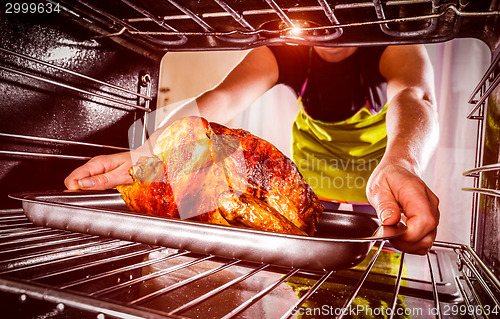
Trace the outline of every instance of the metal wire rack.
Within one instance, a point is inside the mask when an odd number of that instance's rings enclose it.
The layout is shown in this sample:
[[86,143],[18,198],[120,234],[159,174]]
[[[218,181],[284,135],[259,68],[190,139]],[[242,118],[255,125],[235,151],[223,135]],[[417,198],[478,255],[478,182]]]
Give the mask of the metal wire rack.
[[[0,70],[15,76],[20,76],[22,80],[33,80],[48,84],[57,88],[60,88],[81,94],[85,97],[91,97],[96,99],[96,102],[100,101],[111,102],[108,106],[113,107],[117,105],[133,110],[137,110],[143,112],[143,123],[148,123],[147,117],[151,110],[150,103],[152,102],[151,91],[151,78],[149,74],[142,74],[139,81],[145,88],[146,93],[137,92],[109,83],[100,80],[42,60],[4,48],[0,48],[0,52],[3,60],[0,66]],[[15,134],[4,132],[0,132],[0,137],[18,140],[24,140],[36,142],[51,143],[55,143],[61,145],[76,145],[80,146],[120,151],[129,150],[128,148],[114,146],[44,137]],[[87,160],[92,157],[59,154],[41,153],[23,151],[7,150],[0,150],[0,154],[14,155],[34,157],[45,157],[75,160]],[[147,128],[142,129],[142,143],[146,140],[147,132]],[[53,72],[59,72],[63,75],[56,80],[52,78]],[[65,76],[73,81],[72,82],[63,80]],[[14,66],[10,65],[15,59]]]
[[481,194],[496,197],[500,197],[500,191],[493,189],[483,188],[480,186],[482,173],[485,173],[500,170],[500,163],[485,165],[483,163],[484,135],[483,130],[484,130],[485,112],[487,99],[498,86],[500,82],[500,73],[496,70],[500,65],[500,54],[497,53],[493,58],[490,66],[486,71],[479,83],[474,90],[471,95],[468,102],[474,105],[467,117],[469,119],[477,120],[477,139],[476,148],[475,167],[463,173],[463,176],[474,177],[473,187],[469,188],[463,188],[463,190],[473,192],[473,210],[471,228],[471,245],[474,249],[477,244],[476,234],[478,233],[478,224],[477,217],[479,213],[479,200]]
[[[384,242],[378,242],[375,249],[359,267],[347,270],[317,272],[222,258],[125,241],[38,227],[31,224],[20,209],[0,211],[0,292],[7,293],[1,300],[8,303],[7,309],[14,314],[25,314],[31,311],[64,314],[103,318],[194,318],[202,314],[204,318],[273,317],[289,318],[321,306],[316,297],[327,294],[330,304],[329,308],[323,305],[323,313],[338,318],[346,317],[355,312],[379,311],[392,316],[403,314],[418,313],[428,317],[440,318],[454,311],[474,318],[493,317],[500,306],[498,302],[500,286],[498,281],[469,246],[437,242],[433,251],[424,257],[401,254],[391,248]],[[361,308],[359,298],[372,302],[376,299],[387,300],[387,305]],[[394,268],[389,271],[381,271],[380,266],[388,263],[383,254],[391,256]],[[413,279],[410,274],[412,265],[416,268],[428,268]],[[462,273],[454,272],[452,252],[455,252]],[[37,305],[36,301],[43,301],[46,308]],[[271,303],[273,311],[271,316],[268,308]],[[376,298],[369,294],[376,290]],[[418,298],[417,304],[412,303],[413,298]],[[216,303],[221,309],[213,310]]]
[[[310,45],[377,45],[395,43],[428,43],[445,41],[458,36],[463,24],[476,24],[483,19],[500,15],[499,11],[492,11],[468,2],[437,0],[361,1],[353,2],[316,0],[302,1],[300,5],[283,1],[269,0],[257,2],[249,1],[248,5],[221,0],[187,1],[176,1],[172,0],[155,4],[140,4],[127,0],[122,0],[116,4],[123,7],[116,12],[128,12],[129,16],[111,15],[94,3],[86,1],[80,2],[84,7],[100,14],[100,23],[108,26],[109,32],[103,32],[95,37],[132,37],[154,46],[172,50],[241,49],[263,45],[282,43],[302,43]],[[360,39],[359,34],[370,34],[372,40]]]

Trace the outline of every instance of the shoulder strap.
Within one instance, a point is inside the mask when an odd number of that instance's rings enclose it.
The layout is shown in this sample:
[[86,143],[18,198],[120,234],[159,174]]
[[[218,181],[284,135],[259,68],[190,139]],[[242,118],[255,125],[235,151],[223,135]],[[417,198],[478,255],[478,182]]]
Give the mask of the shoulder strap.
[[310,73],[312,57],[312,52],[313,48],[312,45],[309,49],[309,56],[308,69],[306,75],[306,77],[302,85],[301,90],[299,95],[299,99],[301,99],[303,97],[305,90],[306,89]]

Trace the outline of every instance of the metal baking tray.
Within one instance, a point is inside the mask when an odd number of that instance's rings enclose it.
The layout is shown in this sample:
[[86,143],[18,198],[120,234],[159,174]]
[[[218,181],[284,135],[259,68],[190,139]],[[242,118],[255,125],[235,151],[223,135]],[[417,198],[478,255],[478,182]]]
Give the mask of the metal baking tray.
[[29,220],[35,225],[119,239],[192,251],[198,253],[212,254],[218,256],[312,270],[335,270],[355,266],[365,258],[376,240],[385,240],[402,234],[406,228],[403,223],[393,226],[382,226],[375,215],[346,211],[325,211],[318,227],[318,232],[312,237],[282,234],[237,227],[217,225],[193,221],[151,216],[130,212],[116,190],[104,191],[50,191],[9,195],[12,198],[21,200],[23,209]]

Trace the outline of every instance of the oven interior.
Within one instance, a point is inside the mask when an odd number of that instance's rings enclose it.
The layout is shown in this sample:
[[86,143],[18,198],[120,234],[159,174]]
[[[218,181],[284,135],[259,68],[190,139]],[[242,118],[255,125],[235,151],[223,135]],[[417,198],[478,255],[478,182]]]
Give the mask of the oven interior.
[[[2,82],[0,172],[0,293],[3,315],[14,318],[72,318],[76,317],[109,318],[271,318],[414,317],[495,318],[500,311],[499,254],[499,129],[500,117],[498,32],[500,13],[497,1],[472,2],[427,0],[382,1],[238,1],[209,0],[195,1],[65,1],[35,1],[36,7],[5,7],[1,17],[0,77]],[[468,37],[482,40],[492,51],[492,64],[471,95],[469,119],[477,122],[476,166],[464,174],[474,180],[473,192],[471,237],[469,245],[437,241],[428,256],[408,255],[393,249],[388,242],[378,241],[367,258],[358,266],[344,270],[320,272],[195,253],[188,251],[35,226],[27,220],[18,201],[7,198],[10,193],[63,188],[62,179],[74,168],[93,156],[134,148],[143,142],[154,123],[158,86],[158,64],[166,51],[242,50],[264,45],[299,44],[336,46],[423,43],[433,43]]]

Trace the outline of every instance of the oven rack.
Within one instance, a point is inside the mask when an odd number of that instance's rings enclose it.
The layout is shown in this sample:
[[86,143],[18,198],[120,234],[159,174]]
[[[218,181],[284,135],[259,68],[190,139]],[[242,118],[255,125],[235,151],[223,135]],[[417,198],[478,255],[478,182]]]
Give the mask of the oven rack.
[[[3,133],[0,132],[0,137],[31,141],[49,143],[54,143],[66,145],[74,145],[115,150],[116,151],[128,151],[131,149],[122,147],[90,143],[74,141],[32,136],[15,134]],[[42,153],[32,152],[25,152],[8,150],[0,150],[0,154],[13,155],[27,156],[36,157],[46,157],[63,159],[80,160],[89,160],[92,158],[88,156],[80,156],[57,154]]]
[[[110,102],[136,110],[144,112],[143,119],[143,123],[148,123],[147,116],[151,111],[150,104],[153,99],[151,95],[152,80],[150,75],[146,73],[139,75],[139,79],[140,87],[145,87],[145,94],[127,89],[59,66],[33,57],[0,47],[0,52],[5,60],[0,63],[0,70],[23,77],[25,79],[31,79],[88,96],[96,98],[96,103],[99,100]],[[11,139],[24,140],[35,142],[52,143],[63,145],[74,145],[120,151],[126,151],[130,150],[129,148],[107,145],[35,136],[15,134],[4,132],[0,132],[0,137]],[[20,156],[52,158],[75,160],[88,160],[92,157],[59,154],[10,150],[0,150],[0,154]],[[54,71],[58,71],[69,77],[74,77],[74,83],[69,83],[58,80],[51,79],[50,70]],[[141,129],[142,138],[142,142],[145,142],[147,134],[147,128]],[[16,67],[9,66],[10,59],[17,59],[22,63],[16,63]],[[22,67],[23,64],[28,65],[35,70],[30,72]],[[43,69],[32,66],[37,65],[45,69],[45,75]],[[135,100],[136,104],[130,103],[131,100]],[[76,83],[78,80],[84,81],[81,83]],[[102,104],[108,106],[112,104]],[[92,89],[89,87],[93,84]]]
[[[365,294],[364,290],[374,285],[376,290],[384,288],[392,297],[392,302],[386,306],[385,311],[395,315],[399,297],[413,294],[428,301],[428,309],[420,311],[432,313],[432,317],[441,318],[453,309],[469,309],[471,318],[486,318],[500,307],[498,301],[500,294],[500,282],[469,246],[450,243],[438,242],[427,256],[428,274],[426,280],[415,280],[403,275],[404,263],[412,263],[411,255],[401,254],[400,261],[396,272],[381,275],[372,270],[383,248],[389,245],[382,241],[376,244],[377,249],[360,268],[338,271],[310,272],[306,270],[254,263],[233,259],[224,259],[211,255],[194,254],[187,251],[171,249],[35,226],[28,221],[21,209],[0,210],[0,291],[6,294],[0,298],[0,303],[5,302],[8,310],[18,315],[26,311],[66,314],[78,311],[81,318],[152,318],[193,318],[190,313],[224,292],[248,280],[260,281],[258,275],[264,272],[274,274],[273,281],[255,291],[249,297],[219,317],[234,318],[244,315],[246,311],[271,295],[278,287],[296,276],[310,279],[311,284],[306,294],[288,301],[285,310],[279,317],[290,318],[310,301],[311,297],[324,286],[339,281],[349,292],[342,295],[342,303],[335,309],[337,318],[343,318],[343,312],[352,309],[354,300]],[[219,282],[208,291],[166,311],[147,305],[154,299],[179,290],[189,285],[203,285],[205,280],[211,276],[238,265],[246,269],[239,276],[225,282]],[[169,285],[162,285],[139,295],[133,288],[150,280],[157,280],[208,261],[214,261],[209,267]],[[456,255],[460,272],[447,278],[446,259],[435,253],[443,250]],[[145,268],[184,257],[188,259],[176,264],[158,268],[153,271],[144,271]],[[457,296],[445,292],[453,286],[459,287]],[[427,290],[423,292],[413,289],[411,284],[425,286]],[[51,306],[47,309],[37,308],[37,300]]]
[[[268,0],[237,8],[232,7],[229,1],[219,0],[207,0],[194,2],[169,0],[162,5],[141,6],[128,0],[121,0],[122,10],[132,10],[136,16],[119,16],[112,15],[99,8],[97,4],[82,2],[86,9],[98,13],[103,17],[96,24],[105,21],[111,31],[97,35],[96,38],[109,37],[124,37],[140,39],[156,47],[160,46],[167,50],[243,49],[264,45],[290,43],[314,45],[374,45],[442,42],[457,37],[463,24],[477,25],[479,19],[500,16],[500,11],[493,11],[489,8],[461,1],[429,0],[406,0],[386,1],[378,0],[341,3],[323,0],[305,1],[289,7],[284,7],[280,1]],[[373,36],[370,41],[356,39],[356,35],[343,36],[350,31],[363,33],[369,29]],[[401,16],[404,11],[413,13],[408,16]],[[263,22],[273,20],[273,23]],[[353,16],[358,18],[352,21]]]
[[495,89],[497,89],[500,82],[500,72],[497,71],[500,66],[500,52],[498,49],[493,53],[492,62],[477,85],[469,98],[468,103],[474,105],[467,116],[468,119],[477,120],[475,163],[474,168],[466,171],[462,175],[473,178],[473,187],[465,187],[461,189],[465,191],[473,192],[472,203],[471,235],[470,242],[472,248],[476,248],[477,244],[478,222],[480,199],[480,195],[500,197],[500,191],[496,189],[490,189],[481,187],[481,181],[482,173],[496,171],[500,170],[500,163],[483,165],[484,135],[485,124],[484,126],[486,104],[488,98]]
[[[71,75],[102,86],[97,93],[90,90],[56,80],[50,79],[49,76],[43,76],[39,74],[33,74],[24,70],[8,66],[4,62],[0,67],[1,70],[47,83],[98,98],[104,100],[117,103],[128,107],[144,111],[145,112],[152,112],[146,103],[152,100],[151,96],[132,91],[94,78],[44,61],[4,48],[0,48],[0,52],[10,57],[15,57],[19,58],[25,63],[29,61],[41,65],[50,69],[54,69],[62,72],[67,75]],[[130,100],[130,97],[117,98],[113,96],[117,94],[116,93],[104,91],[104,88],[113,89],[119,92],[129,94],[136,98],[141,98],[145,100],[144,106],[139,105],[127,102],[126,100]],[[145,84],[149,83],[151,80],[148,74],[142,75],[140,80]]]

